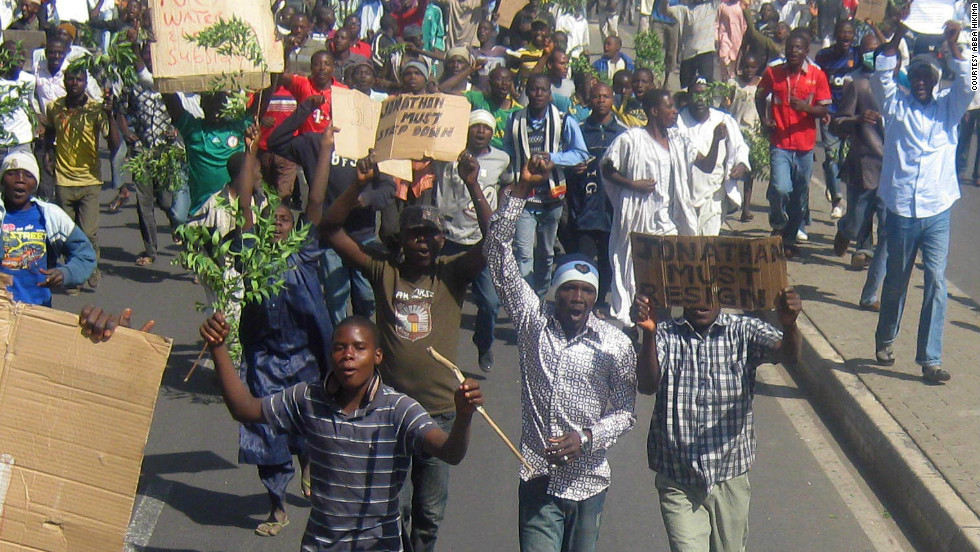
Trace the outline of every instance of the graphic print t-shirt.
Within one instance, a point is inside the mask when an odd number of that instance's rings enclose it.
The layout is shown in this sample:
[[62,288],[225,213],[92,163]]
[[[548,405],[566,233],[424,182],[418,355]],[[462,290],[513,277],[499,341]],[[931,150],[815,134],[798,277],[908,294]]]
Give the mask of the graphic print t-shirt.
[[381,367],[382,379],[397,390],[416,400],[431,414],[443,414],[455,411],[453,395],[458,384],[452,372],[433,360],[425,349],[432,347],[455,363],[462,305],[468,280],[461,277],[458,265],[464,254],[437,258],[433,273],[412,281],[402,278],[399,265],[388,260],[374,259],[366,274],[372,285],[377,305],[377,321],[381,336],[381,346],[385,353]]
[[21,211],[9,212],[5,217],[2,228],[3,243],[5,252],[0,271],[13,276],[13,284],[7,287],[16,301],[32,304],[51,306],[51,291],[47,288],[36,285],[47,277],[39,271],[47,268],[46,233],[43,217],[40,210],[34,203],[29,208]]

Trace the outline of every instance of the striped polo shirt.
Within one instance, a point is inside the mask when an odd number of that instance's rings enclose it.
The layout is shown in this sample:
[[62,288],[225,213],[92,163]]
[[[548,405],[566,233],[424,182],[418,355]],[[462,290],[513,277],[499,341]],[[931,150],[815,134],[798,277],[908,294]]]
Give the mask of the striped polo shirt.
[[363,550],[401,552],[402,548],[398,494],[406,477],[413,454],[422,452],[425,435],[436,427],[427,412],[414,400],[383,384],[376,373],[363,402],[353,414],[347,415],[335,399],[339,386],[331,374],[323,384],[302,383],[261,400],[265,421],[279,432],[301,434],[309,443],[312,484],[312,508],[302,545],[302,552],[327,552]]

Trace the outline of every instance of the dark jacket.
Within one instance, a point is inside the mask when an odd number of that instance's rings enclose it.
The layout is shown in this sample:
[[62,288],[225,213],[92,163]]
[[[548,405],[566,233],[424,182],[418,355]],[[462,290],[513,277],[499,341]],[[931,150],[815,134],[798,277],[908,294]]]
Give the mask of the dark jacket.
[[865,73],[859,70],[853,73],[853,77],[845,84],[836,117],[832,121],[830,126],[831,132],[841,136],[846,135],[850,137],[851,147],[841,169],[841,176],[849,186],[859,186],[865,189],[877,189],[881,175],[883,154],[883,127],[881,122],[870,124],[863,121],[863,115],[866,110],[874,110],[880,113],[881,109],[872,93],[870,83],[873,73]]

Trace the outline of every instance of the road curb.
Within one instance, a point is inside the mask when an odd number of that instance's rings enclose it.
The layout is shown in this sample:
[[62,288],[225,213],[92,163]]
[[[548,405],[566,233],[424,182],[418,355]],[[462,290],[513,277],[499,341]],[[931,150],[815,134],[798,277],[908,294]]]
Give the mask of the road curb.
[[828,418],[848,451],[855,455],[891,508],[909,524],[913,537],[928,550],[938,552],[980,552],[980,518],[955,491],[896,420],[854,372],[847,367],[843,358],[803,312],[797,321],[803,340],[801,363],[786,368],[800,386],[804,388],[818,410]]

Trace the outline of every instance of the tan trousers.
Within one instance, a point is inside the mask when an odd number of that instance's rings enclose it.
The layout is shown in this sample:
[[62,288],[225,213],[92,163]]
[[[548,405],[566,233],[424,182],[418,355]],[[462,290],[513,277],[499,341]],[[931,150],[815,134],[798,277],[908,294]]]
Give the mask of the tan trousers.
[[744,552],[748,530],[748,518],[751,489],[747,473],[715,485],[710,494],[705,495],[703,490],[688,488],[665,476],[657,474],[655,484],[659,494],[661,512],[667,532],[671,552]]
[[78,186],[67,186],[57,185],[56,190],[56,202],[82,230],[91,242],[95,250],[97,266],[100,259],[100,250],[97,239],[98,235],[100,210],[99,195],[102,185]]

